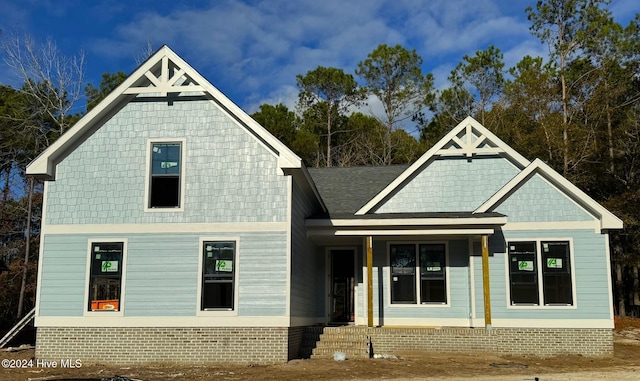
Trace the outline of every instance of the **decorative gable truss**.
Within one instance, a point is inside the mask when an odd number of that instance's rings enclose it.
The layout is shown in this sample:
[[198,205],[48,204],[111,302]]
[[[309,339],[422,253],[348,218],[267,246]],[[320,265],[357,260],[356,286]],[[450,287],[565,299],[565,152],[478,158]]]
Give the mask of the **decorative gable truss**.
[[199,83],[186,73],[185,69],[180,68],[176,63],[167,56],[163,56],[161,60],[157,62],[146,71],[143,76],[136,81],[132,86],[125,89],[122,94],[133,94],[137,95],[142,94],[158,94],[163,97],[170,93],[193,92],[199,92],[203,95],[206,90]]
[[485,128],[480,125],[474,120],[467,119],[468,123],[462,123],[456,128],[448,139],[442,139],[442,147],[432,153],[432,156],[463,156],[470,158],[475,156],[504,154],[508,153],[515,157],[515,152],[505,145]]
[[239,124],[273,152],[278,158],[279,167],[283,170],[301,170],[304,182],[312,184],[301,159],[292,151],[249,116],[169,48],[165,45],[144,62],[101,102],[84,116],[71,128],[28,165],[27,173],[42,179],[51,180],[55,178],[55,169],[58,162],[63,159],[66,153],[73,149],[107,118],[111,116],[134,97],[141,96],[149,96],[167,97],[170,93],[179,96],[206,96]]
[[475,209],[472,213],[477,214],[492,212],[505,200],[536,174],[540,175],[549,183],[593,216],[599,221],[598,230],[621,229],[623,225],[622,221],[589,196],[546,164],[540,159],[531,162],[514,150],[481,124],[471,117],[467,117],[392,182],[354,214],[359,215],[364,215],[372,212],[399,190],[418,173],[424,169],[434,159],[440,157],[465,157],[471,160],[475,157],[497,155],[506,158],[521,171],[487,200]]
[[469,159],[480,156],[491,155],[497,155],[505,157],[521,169],[525,168],[530,162],[500,139],[494,134],[471,117],[467,117],[446,135],[405,171],[354,214],[363,215],[371,212],[386,199],[396,192],[414,176],[433,160],[439,157],[465,157]]

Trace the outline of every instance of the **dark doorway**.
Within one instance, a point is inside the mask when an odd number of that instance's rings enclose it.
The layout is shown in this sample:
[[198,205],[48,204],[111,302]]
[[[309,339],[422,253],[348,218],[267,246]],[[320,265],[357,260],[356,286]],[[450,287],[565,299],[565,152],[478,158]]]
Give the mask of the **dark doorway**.
[[355,317],[354,310],[355,272],[355,267],[354,263],[355,257],[354,249],[339,249],[330,251],[331,271],[331,308],[330,321],[333,323],[348,323],[353,322]]

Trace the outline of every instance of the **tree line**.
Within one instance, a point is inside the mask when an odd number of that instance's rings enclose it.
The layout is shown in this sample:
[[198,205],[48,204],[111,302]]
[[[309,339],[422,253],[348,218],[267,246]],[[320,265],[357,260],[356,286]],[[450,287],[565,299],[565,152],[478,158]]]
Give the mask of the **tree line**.
[[[512,67],[505,68],[503,53],[494,45],[464,56],[448,77],[449,87],[436,91],[432,74],[422,72],[423,60],[417,52],[400,46],[379,45],[349,73],[340,68],[319,66],[295,78],[299,93],[294,110],[283,104],[262,104],[252,117],[293,150],[310,166],[392,165],[412,162],[469,114],[530,160],[539,157],[625,221],[625,230],[611,233],[612,274],[615,288],[615,310],[621,316],[640,313],[640,80],[640,14],[624,26],[616,22],[608,8],[609,0],[544,0],[525,10],[532,34],[549,47],[549,57],[524,57]],[[39,45],[25,37],[0,35],[0,48],[6,63],[24,79],[20,89],[0,84],[0,180],[2,196],[0,207],[0,259],[10,270],[0,274],[0,329],[7,327],[34,305],[42,190],[42,184],[25,176],[25,166],[127,77],[123,72],[105,73],[99,85],[85,84],[82,74],[86,65],[82,53],[65,57],[51,40]],[[83,100],[87,106],[76,109]]]

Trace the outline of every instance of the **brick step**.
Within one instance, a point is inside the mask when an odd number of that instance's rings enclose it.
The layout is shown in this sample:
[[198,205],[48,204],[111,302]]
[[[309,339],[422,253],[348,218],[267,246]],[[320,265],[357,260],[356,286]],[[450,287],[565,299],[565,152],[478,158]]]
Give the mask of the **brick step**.
[[351,327],[348,326],[344,327],[326,327],[322,332],[322,334],[336,334],[334,333],[343,334],[353,334],[366,335],[368,331],[367,327]]
[[358,348],[356,349],[364,348],[364,349],[368,348],[368,343],[365,341],[321,341],[317,343],[316,348],[332,348],[338,350],[341,348],[349,349],[352,348]]
[[353,341],[355,342],[360,341],[365,342],[369,340],[366,335],[343,334],[324,334],[319,338],[321,342],[322,341],[332,341],[336,342],[349,341]]
[[368,358],[369,345],[368,344],[367,327],[339,326],[341,327],[310,327],[306,329],[300,351],[300,355],[304,358],[308,357],[315,358],[333,358],[334,352],[344,352],[348,358]]
[[368,349],[357,349],[353,348],[345,349],[319,348],[315,348],[312,353],[311,358],[313,359],[328,358],[332,358],[336,352],[342,352],[346,354],[346,359],[365,358],[369,358],[369,354]]

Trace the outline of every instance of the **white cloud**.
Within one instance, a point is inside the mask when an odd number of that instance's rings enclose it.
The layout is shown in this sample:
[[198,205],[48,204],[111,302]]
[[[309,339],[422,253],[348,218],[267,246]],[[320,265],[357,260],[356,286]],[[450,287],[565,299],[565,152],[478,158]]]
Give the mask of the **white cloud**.
[[93,40],[83,42],[98,59],[119,64],[118,68],[104,71],[129,71],[135,67],[135,59],[151,40],[154,48],[167,44],[243,108],[257,110],[258,102],[283,103],[291,107],[297,98],[295,77],[320,65],[338,67],[352,74],[358,63],[382,42],[391,45],[400,44],[410,49],[414,48],[424,59],[424,71],[433,73],[438,87],[444,84],[449,73],[466,53],[470,55],[493,44],[504,52],[507,66],[519,61],[518,54],[540,51],[530,38],[524,7],[534,5],[536,0],[509,2],[494,0],[431,0],[427,1],[403,0],[388,1],[382,0],[296,0],[275,0],[267,2],[232,0],[175,4],[161,0],[152,7],[135,3],[127,5],[101,0],[97,4],[87,6],[89,14],[109,21],[112,30],[93,34]]

